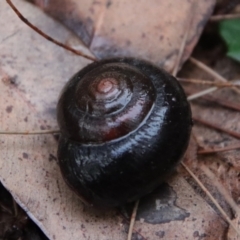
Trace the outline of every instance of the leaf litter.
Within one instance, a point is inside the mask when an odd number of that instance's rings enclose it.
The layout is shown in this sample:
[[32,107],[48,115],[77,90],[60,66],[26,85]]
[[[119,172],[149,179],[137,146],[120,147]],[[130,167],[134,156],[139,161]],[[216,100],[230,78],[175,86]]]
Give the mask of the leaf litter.
[[[206,163],[206,164],[208,167],[212,167],[213,171],[212,170],[213,174],[217,174],[215,175],[209,174],[210,173],[206,171],[206,168],[201,168],[202,172],[200,173],[197,171],[196,170],[199,161],[196,164],[197,156],[195,152],[196,151],[192,151],[195,153],[193,155],[192,153],[193,159],[190,159],[186,162],[188,163],[188,167],[192,166],[195,171],[195,175],[202,179],[202,177],[203,173],[204,174],[208,176],[208,178],[220,177],[216,175],[218,174],[219,167],[221,170],[220,180],[223,176],[225,181],[228,176],[229,178],[229,173],[232,173],[234,177],[236,173],[233,171],[235,170],[230,168],[232,167],[229,167],[228,171],[224,172],[221,168],[222,167],[223,168],[226,166],[221,166],[222,163],[221,161],[219,161],[219,154],[218,153],[217,158],[212,157],[211,162],[209,163],[208,161],[204,160]],[[211,142],[209,139],[213,140],[216,142],[212,145],[222,143],[224,143],[225,140],[226,142],[226,139],[222,140],[222,135],[220,135],[220,140],[218,139],[219,137],[217,133],[215,132],[210,134],[206,129],[198,126],[197,126],[194,128],[198,130],[196,131],[194,131],[196,136],[195,137],[197,140],[197,142],[200,142],[202,147],[203,146],[206,145],[207,139],[206,141],[207,138],[209,142]],[[154,230],[155,229],[150,227],[152,226],[148,226],[146,222],[145,224],[144,221],[137,221],[136,223],[135,230],[136,230],[146,237],[151,236],[151,232],[155,233],[156,234],[152,236],[163,236],[168,232],[161,231],[163,232],[159,233],[159,231],[153,232]],[[234,210],[233,204],[228,204],[232,207],[227,206],[226,203],[225,204],[222,203],[223,201],[225,202],[227,201],[225,200],[230,198],[226,196],[229,195],[224,193],[224,191],[217,195],[216,194],[216,189],[209,188],[211,189],[207,191],[211,192],[212,190],[212,194],[217,196],[216,199],[217,200],[221,200],[221,203],[223,205],[223,209],[227,212],[225,213],[230,215],[230,217],[227,215],[226,214],[225,220],[229,220],[230,218],[234,218],[234,215],[231,214],[231,211],[228,210],[232,208]],[[207,239],[217,239],[213,237],[215,237],[218,235],[211,235],[211,233],[207,232],[202,234],[198,231],[194,231],[193,234],[194,237],[201,236],[206,238]],[[224,96],[224,97],[229,98],[229,91],[233,91],[228,89],[223,89],[226,91],[219,91],[217,92],[219,95],[218,97],[222,98]],[[238,115],[234,114],[228,112],[228,113],[231,117],[232,114],[232,118],[231,124],[227,121],[229,116],[226,117],[226,119],[224,119],[228,124],[231,127],[232,124],[235,124],[234,119],[236,120]],[[236,159],[234,154],[234,157],[230,155],[230,158],[229,156],[225,157],[230,163],[233,158],[236,162],[237,157]],[[173,178],[173,180],[169,180],[169,182],[173,184],[169,186],[176,186],[174,187],[179,186]],[[187,179],[186,183],[187,183],[195,189],[193,184],[191,185],[191,181],[189,180],[189,176],[185,179]],[[238,98],[238,96],[233,92],[231,95],[233,99],[230,100],[234,100]],[[232,182],[232,188],[236,188],[234,193],[237,195],[237,190],[236,192],[237,187],[234,185],[236,185],[235,181],[233,184]],[[214,227],[212,228],[216,231],[215,234],[223,234],[223,232],[220,233],[217,227],[215,229]],[[216,161],[220,166],[220,167],[218,165],[216,170],[216,166],[211,166],[211,164],[210,163],[215,163]],[[210,216],[206,214],[204,217],[205,221],[209,220],[208,217],[211,218]],[[206,202],[207,203],[217,212],[220,210],[214,209],[207,199]],[[201,197],[199,200],[196,195],[196,199],[194,200],[198,199],[199,201],[196,202],[200,205],[201,205]],[[183,194],[182,196],[181,193],[178,192],[178,199],[181,199],[181,195],[183,198]],[[189,186],[188,186],[182,182],[183,187],[184,185],[190,192]],[[200,105],[203,105],[204,109],[205,111],[206,109],[206,102],[205,105],[200,102]],[[231,193],[233,193],[233,189],[225,188]],[[203,115],[207,117],[205,118],[209,118],[209,112],[208,114]],[[198,108],[199,106],[197,106],[197,112],[204,112],[199,110]],[[182,204],[181,201],[177,204],[184,205],[184,201]],[[237,132],[238,128],[236,126],[234,130],[235,131]],[[237,199],[235,195],[235,199],[233,198],[235,201],[236,203],[238,199]],[[223,222],[222,222],[221,225],[227,227]],[[177,239],[177,233],[172,233],[175,234],[175,238]],[[229,141],[234,141],[234,139],[230,139],[227,139]],[[210,113],[211,112],[212,113],[215,109],[211,109]],[[220,109],[220,114],[223,110],[224,112],[224,109]],[[199,197],[200,195],[204,200],[204,195],[203,197],[200,193]],[[196,216],[201,216],[201,214],[196,214]],[[194,86],[194,90],[196,90],[196,86]],[[137,228],[140,224],[141,228]],[[169,239],[169,235],[170,236],[169,234],[166,239]],[[219,115],[215,114],[216,115],[215,118]],[[203,160],[198,157],[200,161],[201,160]],[[232,224],[232,223],[230,219],[230,224]],[[209,186],[208,182],[206,185]],[[188,75],[189,73],[191,71],[188,71]],[[223,92],[223,96],[222,95],[221,97],[222,92]],[[220,160],[223,160],[221,158],[220,156]],[[231,181],[232,180],[231,178],[231,174],[230,177]],[[14,191],[12,193],[14,196]],[[222,195],[222,197],[218,197],[221,195]],[[207,137],[207,136],[211,136],[208,138]],[[179,181],[181,182],[183,179]],[[235,211],[236,213],[236,209],[235,207]],[[207,76],[206,78],[203,79],[207,79]],[[172,227],[176,227],[176,224],[175,226]],[[218,93],[221,92],[221,94]],[[210,115],[211,117],[213,116],[211,115]],[[226,174],[226,176],[223,175]],[[213,185],[215,184],[213,183],[212,183]],[[222,221],[220,220],[219,220],[220,222]],[[191,144],[190,147],[191,149]],[[219,163],[220,162],[221,162],[221,164]],[[225,186],[226,188],[226,183]]]

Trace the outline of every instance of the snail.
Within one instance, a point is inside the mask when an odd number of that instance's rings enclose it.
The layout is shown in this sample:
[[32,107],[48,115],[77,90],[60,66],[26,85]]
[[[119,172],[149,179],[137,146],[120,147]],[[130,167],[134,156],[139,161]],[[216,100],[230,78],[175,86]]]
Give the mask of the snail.
[[61,133],[58,148],[58,156],[60,168],[64,179],[73,191],[86,203],[96,207],[115,207],[136,200],[149,193],[159,186],[169,173],[171,173],[180,161],[188,145],[192,125],[191,110],[183,90],[176,79],[163,70],[146,61],[132,58],[115,58],[94,62],[87,66],[74,75],[67,83],[61,93],[57,107],[57,118]]

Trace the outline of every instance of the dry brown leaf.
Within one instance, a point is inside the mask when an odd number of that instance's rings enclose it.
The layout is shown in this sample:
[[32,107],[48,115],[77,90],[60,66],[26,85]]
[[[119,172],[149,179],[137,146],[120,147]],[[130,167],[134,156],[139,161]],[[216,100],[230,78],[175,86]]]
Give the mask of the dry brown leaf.
[[148,1],[140,0],[123,1],[121,0],[103,0],[99,1],[79,0],[52,0],[47,1],[39,0],[32,0],[36,3],[50,14],[61,21],[78,35],[95,55],[100,59],[109,57],[130,56],[142,58],[148,60],[161,66],[170,71],[174,68],[181,43],[183,40],[186,29],[190,28],[186,45],[181,63],[182,63],[189,57],[200,35],[205,24],[212,12],[216,0],[201,1],[193,0],[170,0],[166,1],[152,0]]
[[[229,228],[228,232],[227,233],[227,240],[239,240],[239,237],[236,233],[232,228]],[[239,217],[237,217],[237,218],[233,220],[234,224],[239,227]]]
[[[27,136],[18,136],[0,135],[1,152],[0,163],[0,179],[17,201],[28,213],[47,235],[51,239],[80,239],[101,240],[108,239],[121,240],[126,239],[128,224],[120,214],[115,211],[101,212],[84,207],[77,197],[67,188],[61,177],[56,158],[57,140],[51,135]],[[64,83],[77,71],[89,62],[73,55],[44,40],[23,24],[18,19],[4,1],[0,1],[0,8],[4,13],[4,18],[0,18],[0,29],[1,33],[0,40],[1,51],[0,56],[0,89],[1,93],[0,112],[0,129],[17,131],[47,129],[53,129],[57,128],[55,113],[55,108],[58,96]],[[225,237],[227,225],[216,209],[212,205],[201,193],[196,185],[188,175],[182,173],[173,177],[164,185],[161,191],[157,190],[149,196],[140,201],[139,210],[135,227],[136,232],[132,239],[203,239],[213,240]],[[45,30],[64,42],[73,43],[77,45],[82,44],[71,33],[39,11],[25,2],[17,1],[19,8],[27,15],[31,14],[33,19]],[[224,124],[230,125],[235,124],[238,118],[234,115],[231,119],[225,119]],[[215,114],[216,120],[223,116]],[[228,205],[224,208],[229,211]],[[197,108],[195,112],[201,112]],[[196,133],[200,136],[200,130]]]
[[[1,156],[0,163],[0,177],[3,184],[12,194],[17,201],[26,211],[33,220],[37,223],[50,239],[77,239],[86,237],[88,239],[113,239],[120,240],[124,239],[126,234],[123,230],[122,219],[118,217],[114,211],[100,214],[84,208],[79,200],[67,187],[62,179],[56,159],[57,140],[51,135],[21,136],[0,135]],[[57,127],[55,112],[58,96],[65,82],[77,71],[88,63],[88,61],[68,53],[51,43],[46,42],[21,22],[4,1],[0,1],[0,8],[4,15],[0,20],[1,35],[0,40],[1,47],[0,82],[1,99],[0,104],[0,128],[6,130],[25,131],[23,130],[53,129]],[[75,41],[80,43],[71,33],[47,17],[40,11],[34,7],[22,1],[18,1],[18,5],[25,13],[30,13],[40,25],[47,26],[50,31],[54,31],[57,37],[65,41]]]

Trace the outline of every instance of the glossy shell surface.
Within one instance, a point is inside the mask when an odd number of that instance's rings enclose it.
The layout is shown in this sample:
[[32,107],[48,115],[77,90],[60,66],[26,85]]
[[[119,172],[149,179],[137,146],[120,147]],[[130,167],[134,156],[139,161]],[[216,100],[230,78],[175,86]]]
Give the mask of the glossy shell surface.
[[83,201],[97,207],[111,207],[121,205],[129,201],[133,201],[154,190],[175,167],[181,159],[188,145],[192,125],[191,110],[183,90],[175,78],[157,67],[145,61],[129,58],[120,58],[100,61],[90,64],[72,77],[63,90],[58,103],[57,115],[61,133],[58,150],[58,159],[63,176],[68,185],[80,196]]

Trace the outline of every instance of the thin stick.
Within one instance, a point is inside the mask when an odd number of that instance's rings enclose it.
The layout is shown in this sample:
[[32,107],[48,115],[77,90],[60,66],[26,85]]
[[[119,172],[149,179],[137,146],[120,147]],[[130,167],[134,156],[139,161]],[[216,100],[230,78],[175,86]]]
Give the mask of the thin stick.
[[57,45],[77,55],[81,56],[85,58],[93,61],[97,61],[98,60],[94,57],[87,55],[80,51],[74,49],[69,46],[66,45],[54,39],[48,35],[46,34],[31,23],[22,15],[11,1],[12,0],[6,0],[6,1],[17,15],[22,21],[36,32],[42,36],[43,37]]
[[212,92],[216,91],[218,89],[217,87],[213,87],[208,89],[207,89],[191,95],[187,97],[188,101],[190,101],[201,97]]
[[[12,209],[10,209],[4,205],[5,204],[0,203],[0,207],[1,211],[4,211],[12,215],[14,213],[10,210]],[[3,221],[0,221],[0,224],[4,222],[5,222],[3,218]]]
[[[219,87],[211,87],[213,88],[209,88],[205,90],[199,92],[191,95],[187,98],[189,101],[194,100],[198,98],[202,97],[219,89]],[[240,90],[235,87],[231,87],[234,88],[232,89],[238,91]]]
[[[240,104],[234,102],[234,103],[225,99],[217,98],[218,97],[206,96],[202,96],[204,100],[206,100],[217,104],[226,108],[228,108],[232,110],[239,111],[240,111]],[[188,94],[192,93],[190,91],[186,91],[187,95]],[[193,94],[189,96],[189,97],[193,95]]]
[[[224,82],[228,82],[228,80],[209,67],[203,63],[192,57],[189,57],[190,61],[203,70],[209,74],[217,80]],[[233,89],[238,93],[240,93],[240,90],[236,88]],[[216,90],[211,90],[214,91]]]
[[209,177],[214,184],[218,190],[224,197],[227,202],[235,212],[238,215],[236,216],[240,216],[240,210],[238,206],[224,186],[220,183],[213,172],[205,165],[201,165],[200,167],[204,173],[205,173],[207,177]]
[[198,149],[197,154],[209,154],[221,152],[233,150],[240,149],[240,144],[236,144],[236,145],[229,146],[221,148],[216,148],[199,150]]
[[195,84],[208,85],[219,87],[231,87],[240,86],[239,83],[225,82],[224,83],[220,82],[214,82],[207,80],[186,78],[177,78],[180,82],[193,83]]
[[14,211],[14,216],[17,217],[18,213],[18,207],[16,202],[12,196],[13,207]]
[[39,131],[26,131],[22,132],[10,131],[0,131],[0,135],[32,135],[47,134],[56,134],[60,133],[60,130],[41,130]]
[[132,238],[133,229],[136,217],[138,207],[139,203],[139,199],[137,202],[136,200],[132,213],[130,223],[128,234],[127,240],[131,240]]
[[214,198],[212,195],[203,184],[191,170],[182,162],[181,163],[182,165],[186,170],[193,178],[196,182],[206,194],[211,200],[223,216],[225,219],[232,227],[237,233],[240,237],[240,233],[236,226],[235,226],[231,220],[222,208]]
[[179,67],[183,54],[189,34],[191,28],[192,22],[195,16],[196,4],[192,4],[192,6],[190,10],[190,15],[188,19],[185,33],[183,38],[181,44],[177,57],[174,68],[172,74],[175,78],[176,77],[179,69]]
[[197,148],[204,148],[205,146],[199,139],[196,134],[194,130],[196,129],[192,129],[192,135],[195,142],[197,144]]
[[190,61],[203,70],[208,73],[215,78],[220,81],[224,82],[228,82],[228,80],[223,77],[215,71],[203,63],[196,59],[192,57],[190,57]]
[[214,123],[212,123],[202,119],[200,119],[194,116],[192,116],[192,118],[193,120],[198,122],[209,127],[220,131],[225,133],[238,139],[240,139],[240,133],[235,132],[221,127],[217,125]]
[[240,111],[240,104],[238,104],[225,100],[214,97],[205,96],[204,99],[205,99],[212,102],[216,103],[222,106],[233,110]]
[[209,88],[193,94],[189,96],[188,95],[188,100],[190,101],[204,96],[217,90],[221,87],[228,87],[235,88],[233,89],[238,91],[240,90],[235,87],[238,86],[239,86],[239,82],[237,81],[234,83],[225,82],[223,83],[209,82],[201,80],[191,79],[181,79],[181,78],[178,80],[182,81],[196,83],[207,84],[211,85],[215,85],[216,87]]
[[190,26],[188,26],[188,28],[184,35],[184,37],[181,44],[178,55],[177,56],[176,62],[172,73],[172,74],[175,78],[179,69],[180,62],[183,54],[184,48],[185,48],[187,39],[188,39],[189,31]]
[[230,19],[235,19],[240,18],[240,13],[236,13],[232,14],[218,15],[213,15],[212,18],[211,16],[209,20],[212,21],[218,21]]

